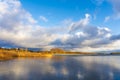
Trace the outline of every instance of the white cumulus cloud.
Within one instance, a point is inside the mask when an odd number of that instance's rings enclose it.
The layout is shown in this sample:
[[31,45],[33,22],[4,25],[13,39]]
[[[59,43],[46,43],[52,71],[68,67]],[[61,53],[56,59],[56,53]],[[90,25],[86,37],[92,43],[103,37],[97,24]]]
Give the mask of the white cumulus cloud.
[[[81,19],[80,20],[75,22],[76,21],[69,20],[71,21],[64,21],[70,26],[66,26],[64,29],[63,27],[49,28],[43,27],[37,24],[37,20],[34,19],[30,13],[23,8],[21,2],[18,0],[0,0],[0,46],[4,44],[6,42],[10,44],[8,45],[12,45],[12,44],[23,47],[29,47],[49,49],[53,47],[61,47],[65,49],[74,50],[84,50],[89,49],[86,51],[91,50],[98,50],[103,49],[107,50],[107,49],[111,50],[120,48],[120,46],[116,44],[120,43],[120,36],[118,35],[112,35],[111,30],[106,27],[100,27],[92,25],[90,25],[91,15],[89,14],[85,14],[85,18]],[[40,16],[41,19],[46,22],[49,21],[44,16]],[[109,46],[113,44],[115,45],[113,46]],[[117,46],[119,47],[114,47]],[[62,23],[61,25],[63,25]]]

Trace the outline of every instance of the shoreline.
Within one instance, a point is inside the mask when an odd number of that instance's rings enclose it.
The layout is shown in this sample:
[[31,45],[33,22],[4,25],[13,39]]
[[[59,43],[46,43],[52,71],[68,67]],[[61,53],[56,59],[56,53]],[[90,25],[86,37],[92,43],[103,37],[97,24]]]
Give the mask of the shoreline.
[[102,57],[109,56],[120,56],[120,54],[109,54],[105,55],[101,54],[94,54],[96,55],[90,54],[89,55],[83,54],[76,54],[78,55],[74,54],[68,55],[63,54],[57,55],[48,54],[40,55],[39,54],[37,55],[32,54],[32,55],[27,54],[23,56],[24,55],[19,56],[15,55],[17,56],[13,55],[9,55],[9,53],[5,54],[7,55],[1,56],[1,54],[2,54],[4,53],[0,53],[0,57],[0,61],[6,61],[16,59],[20,59],[25,58],[23,59],[27,58],[25,59],[30,58],[34,58],[32,59],[37,58],[37,59],[46,58],[59,57],[65,56],[69,57],[73,57],[82,56],[80,57],[87,56],[104,56]]
[[49,51],[36,51],[38,52],[23,49],[4,49],[0,48],[0,61],[3,60],[9,60],[19,58],[51,58],[55,56],[117,56],[115,55],[120,56],[120,53],[118,52],[114,52],[109,54],[103,53],[88,52],[74,52],[66,51],[56,48],[58,49],[52,49]]

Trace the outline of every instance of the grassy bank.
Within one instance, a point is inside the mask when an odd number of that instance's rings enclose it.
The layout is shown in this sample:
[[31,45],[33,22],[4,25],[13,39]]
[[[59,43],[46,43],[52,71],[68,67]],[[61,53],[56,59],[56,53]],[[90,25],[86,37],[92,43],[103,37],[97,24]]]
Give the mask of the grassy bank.
[[31,58],[29,57],[33,58],[32,57],[36,58],[41,57],[52,57],[52,54],[44,53],[39,53],[41,52],[37,53],[39,52],[34,52],[23,50],[13,50],[1,49],[0,52],[0,60],[8,60],[18,58]]

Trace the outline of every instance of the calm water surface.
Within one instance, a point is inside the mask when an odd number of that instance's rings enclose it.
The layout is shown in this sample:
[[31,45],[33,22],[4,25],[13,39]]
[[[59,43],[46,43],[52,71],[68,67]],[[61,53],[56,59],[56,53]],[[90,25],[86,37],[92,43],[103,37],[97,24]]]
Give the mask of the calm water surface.
[[17,59],[8,61],[4,61],[0,62],[0,80],[120,80],[120,56],[72,56],[66,56],[57,57],[56,55],[56,57],[49,59],[51,58],[39,59]]

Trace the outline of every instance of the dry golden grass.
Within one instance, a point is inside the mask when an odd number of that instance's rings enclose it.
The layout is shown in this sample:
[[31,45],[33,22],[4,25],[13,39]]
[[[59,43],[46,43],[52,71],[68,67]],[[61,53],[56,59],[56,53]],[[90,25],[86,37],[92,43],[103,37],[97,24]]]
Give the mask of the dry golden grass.
[[93,54],[95,53],[83,52],[75,52],[65,51],[61,49],[56,48],[52,49],[49,51],[37,51],[39,52],[30,51],[21,49],[17,50],[19,49],[4,49],[0,48],[0,60],[5,60],[17,58],[32,58],[30,57],[34,58],[38,58],[45,57],[51,58],[54,54],[85,54],[85,55],[89,54]]
[[33,52],[22,50],[24,51],[18,50],[19,51],[13,50],[9,50],[3,49],[1,50],[0,51],[0,60],[7,60],[16,58],[20,58],[21,56],[21,58],[26,57],[35,57],[33,58],[38,57],[51,57],[53,55],[51,54],[46,53],[42,54],[44,53]]

